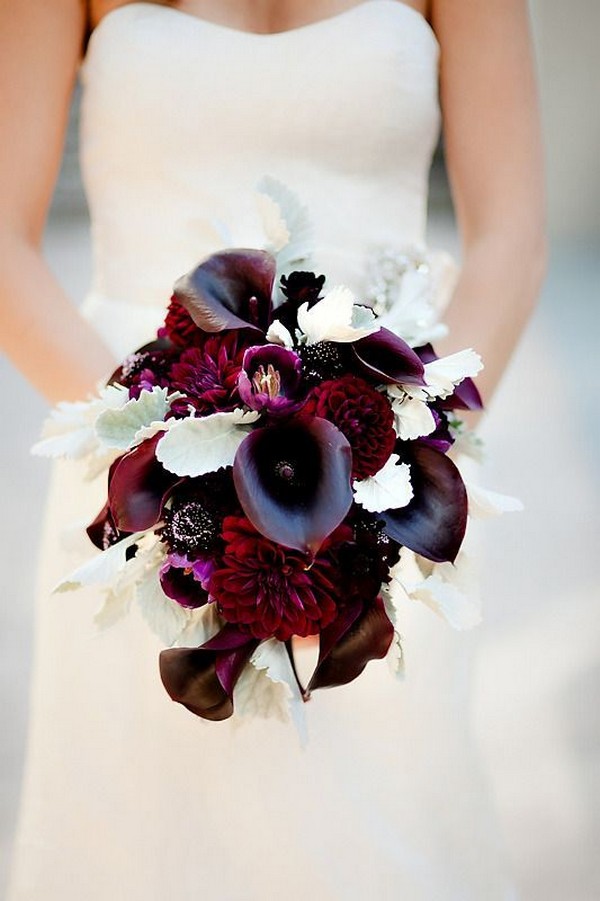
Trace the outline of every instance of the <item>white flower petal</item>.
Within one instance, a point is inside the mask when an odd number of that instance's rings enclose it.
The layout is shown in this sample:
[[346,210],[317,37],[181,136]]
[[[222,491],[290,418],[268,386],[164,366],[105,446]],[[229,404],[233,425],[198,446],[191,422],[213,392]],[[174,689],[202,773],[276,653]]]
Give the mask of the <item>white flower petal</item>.
[[465,482],[468,500],[468,512],[471,517],[484,519],[500,515],[506,512],[521,512],[524,508],[523,503],[517,498],[489,490],[469,482]]
[[128,562],[126,556],[128,548],[138,542],[150,530],[145,530],[133,534],[123,539],[105,550],[98,553],[91,559],[79,567],[69,576],[64,579],[53,589],[53,593],[61,592],[74,589],[84,585],[99,584],[107,584],[111,583]]
[[234,704],[237,713],[241,716],[273,717],[285,722],[291,717],[297,728],[302,744],[306,744],[307,736],[303,702],[284,643],[274,639],[269,639],[258,646],[250,660],[250,665],[246,666],[234,690]]
[[422,601],[436,613],[446,620],[452,627],[458,630],[467,630],[481,623],[481,611],[479,602],[476,598],[462,591],[453,583],[444,579],[439,575],[435,574],[428,577],[411,593],[411,597]]
[[151,391],[142,390],[138,398],[132,398],[123,406],[116,410],[107,410],[100,414],[96,422],[95,430],[98,438],[105,447],[126,450],[134,445],[138,431],[150,425],[155,422],[164,420],[172,401],[182,395],[176,393],[169,396],[168,389],[154,386]]
[[424,376],[427,384],[427,392],[432,396],[444,398],[452,393],[454,389],[464,378],[476,376],[483,368],[483,363],[480,356],[473,349],[466,349],[426,364]]
[[289,331],[280,320],[274,319],[270,325],[265,337],[268,342],[280,345],[290,349],[293,348],[293,340]]
[[290,233],[282,216],[281,208],[273,198],[263,193],[257,193],[255,199],[262,222],[263,228],[269,244],[267,249],[276,254],[288,244],[290,239]]
[[187,623],[175,642],[179,647],[199,647],[217,634],[224,625],[224,620],[218,615],[215,603],[209,603],[200,608],[190,610]]
[[248,432],[247,426],[260,416],[257,411],[244,411],[239,407],[230,412],[221,412],[204,417],[183,419],[174,424],[157,444],[156,457],[167,470],[177,475],[195,477],[233,464],[236,451]]
[[428,435],[436,429],[436,423],[432,411],[424,401],[405,395],[401,398],[395,398],[392,402],[392,409],[395,415],[394,428],[398,436],[404,440],[411,440]]
[[305,335],[309,344],[325,341],[350,342],[378,331],[380,326],[371,316],[369,324],[356,329],[352,324],[353,315],[363,316],[363,313],[354,314],[355,296],[345,285],[337,285],[324,295],[324,297],[309,309],[307,303],[302,304],[298,310],[298,324],[301,330]]
[[410,466],[405,463],[398,464],[400,457],[396,454],[391,454],[385,465],[374,476],[359,480],[354,480],[353,485],[355,501],[370,512],[379,512],[390,509],[396,509],[407,505],[413,497],[413,491],[410,479]]
[[147,566],[136,587],[136,599],[143,617],[153,633],[159,637],[161,641],[168,646],[172,646],[179,638],[188,624],[190,616],[190,611],[165,595],[160,584],[159,569],[164,559],[164,551],[161,555],[157,555],[155,561]]
[[[277,251],[277,264],[278,274],[286,271],[295,264],[309,259],[313,253],[314,233],[312,222],[309,214],[308,207],[302,204],[297,194],[285,184],[272,176],[264,175],[256,185],[258,191],[269,198],[278,208],[280,221],[287,231],[289,240]],[[274,226],[268,225],[269,230]],[[279,230],[278,225],[278,234],[283,234]]]
[[101,388],[97,396],[88,401],[60,402],[50,413],[43,426],[42,439],[32,447],[31,454],[55,458],[64,457],[79,459],[97,450],[99,444],[93,427],[97,419],[105,410],[118,409],[128,401],[128,389],[117,384]]

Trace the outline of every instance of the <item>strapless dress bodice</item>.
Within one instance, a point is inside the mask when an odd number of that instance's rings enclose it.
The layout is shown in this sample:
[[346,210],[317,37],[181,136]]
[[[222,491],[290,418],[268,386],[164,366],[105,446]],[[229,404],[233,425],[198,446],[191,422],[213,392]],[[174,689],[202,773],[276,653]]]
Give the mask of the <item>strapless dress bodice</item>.
[[440,120],[437,92],[438,41],[426,20],[414,9],[396,0],[367,0],[342,13],[293,30],[270,34],[250,33],[211,23],[177,9],[147,2],[132,2],[107,13],[92,35],[81,71],[83,89],[80,143],[81,164],[91,218],[93,261],[92,283],[82,308],[119,355],[153,336],[170,295],[174,280],[224,244],[224,233],[234,234],[236,245],[262,246],[265,236],[258,233],[254,202],[255,185],[266,174],[290,187],[308,208],[314,227],[315,266],[328,276],[328,284],[343,282],[360,291],[370,247],[423,242],[425,232],[428,174]]

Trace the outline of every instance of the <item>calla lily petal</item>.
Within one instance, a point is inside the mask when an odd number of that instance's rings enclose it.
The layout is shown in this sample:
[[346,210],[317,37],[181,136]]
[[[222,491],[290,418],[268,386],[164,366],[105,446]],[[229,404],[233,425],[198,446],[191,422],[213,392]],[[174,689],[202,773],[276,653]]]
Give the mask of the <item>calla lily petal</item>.
[[352,619],[349,627],[344,630],[342,634],[332,646],[326,633],[330,630],[334,632],[339,629],[337,621],[323,631],[321,638],[322,645],[317,666],[308,686],[309,691],[319,688],[339,686],[353,681],[364,669],[370,660],[383,658],[387,654],[394,635],[394,628],[385,611],[383,601],[378,597],[352,620],[353,611],[347,611],[346,620]]
[[465,533],[467,517],[467,496],[465,487],[457,467],[446,455],[424,444],[416,444],[410,450],[411,480],[414,496],[408,505],[399,509],[386,511],[380,514],[385,524],[385,530],[390,537],[426,558],[436,562],[453,562],[457,555]]
[[157,461],[155,454],[156,445],[162,436],[161,432],[152,438],[146,440],[118,460],[114,467],[109,484],[109,503],[111,515],[116,526],[120,531],[131,532],[140,531],[151,527],[159,521],[164,501],[175,484],[180,481],[179,477],[168,471]]
[[[233,690],[240,675],[258,643],[255,639],[234,629],[236,635],[226,628],[200,648],[170,648],[162,651],[159,656],[160,675],[164,686],[170,697],[201,718],[216,721],[229,718],[233,712]],[[212,644],[221,636],[221,644],[229,647],[213,649]]]
[[191,271],[177,280],[174,287],[174,294],[188,312],[198,327],[210,333],[235,328],[249,328],[266,333],[271,319],[272,304],[271,295],[276,272],[276,259],[267,251],[251,249],[227,249],[210,256]]
[[387,329],[382,327],[377,332],[355,341],[352,345],[359,371],[366,376],[380,383],[391,383],[421,386],[425,384],[424,377],[424,365],[415,352],[405,341]]
[[328,535],[341,523],[353,503],[350,479],[352,460],[350,444],[338,428],[320,417],[309,419],[298,418],[264,429],[256,429],[247,436],[237,450],[233,467],[233,478],[239,500],[247,517],[262,535],[287,547],[314,554]]

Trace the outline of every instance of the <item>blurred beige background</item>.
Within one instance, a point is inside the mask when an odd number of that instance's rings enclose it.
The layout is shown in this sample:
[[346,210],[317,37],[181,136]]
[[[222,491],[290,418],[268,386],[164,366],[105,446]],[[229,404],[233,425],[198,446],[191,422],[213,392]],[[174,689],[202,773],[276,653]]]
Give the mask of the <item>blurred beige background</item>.
[[[600,532],[598,372],[595,362],[600,322],[600,136],[598,39],[600,35],[599,0],[533,0],[531,6],[538,59],[546,144],[552,258],[541,301],[483,426],[490,461],[485,466],[485,484],[520,496],[526,504],[525,513],[488,523],[484,573],[485,623],[480,629],[473,719],[497,801],[509,858],[523,901],[596,901],[600,896],[600,710],[596,700],[600,686],[600,592],[595,562]],[[5,404],[0,473],[4,516],[0,519],[0,694],[3,729],[0,741],[0,893],[5,877],[15,820],[26,732],[27,692],[31,662],[33,582],[40,513],[43,507],[48,465],[28,454],[46,409],[6,360],[0,360],[0,376]],[[77,170],[76,108],[45,243],[50,264],[76,303],[84,297],[89,275],[89,240],[87,218]],[[459,250],[440,155],[432,173],[430,244]]]

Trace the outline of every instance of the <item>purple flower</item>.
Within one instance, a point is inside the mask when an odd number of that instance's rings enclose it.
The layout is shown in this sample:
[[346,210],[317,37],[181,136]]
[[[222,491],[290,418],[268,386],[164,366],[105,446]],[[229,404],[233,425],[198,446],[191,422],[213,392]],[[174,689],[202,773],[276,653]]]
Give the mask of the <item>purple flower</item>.
[[196,608],[204,605],[208,600],[207,583],[215,567],[213,560],[209,557],[202,557],[190,561],[186,556],[177,554],[169,554],[159,571],[160,583],[165,594],[185,608]]
[[276,415],[293,413],[302,405],[303,399],[298,397],[301,381],[302,361],[295,351],[272,344],[249,347],[245,352],[238,380],[238,389],[240,397],[251,409]]

